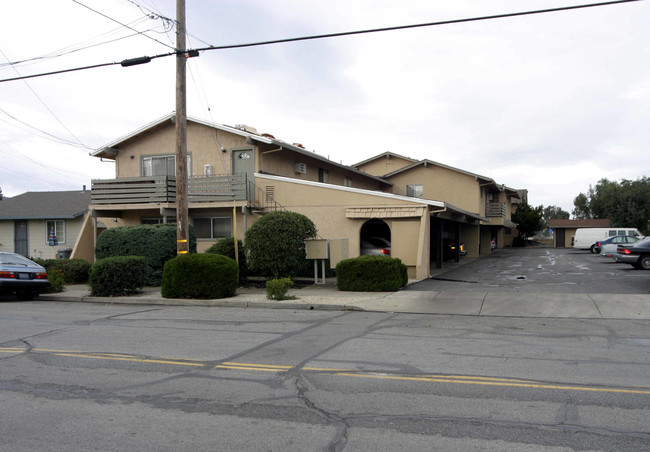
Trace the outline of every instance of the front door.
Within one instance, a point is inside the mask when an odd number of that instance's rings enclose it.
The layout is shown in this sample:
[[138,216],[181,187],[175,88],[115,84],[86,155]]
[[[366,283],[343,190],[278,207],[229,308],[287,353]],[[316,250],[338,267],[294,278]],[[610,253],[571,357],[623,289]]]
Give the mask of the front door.
[[253,186],[255,167],[255,159],[254,161],[255,151],[252,149],[244,149],[242,150],[233,150],[232,154],[233,156],[233,160],[232,171],[233,175],[238,174],[245,174],[247,182],[247,199],[251,200],[254,192]]
[[15,222],[14,241],[14,252],[22,255],[28,257],[29,252],[28,235],[28,225],[27,221],[20,220]]

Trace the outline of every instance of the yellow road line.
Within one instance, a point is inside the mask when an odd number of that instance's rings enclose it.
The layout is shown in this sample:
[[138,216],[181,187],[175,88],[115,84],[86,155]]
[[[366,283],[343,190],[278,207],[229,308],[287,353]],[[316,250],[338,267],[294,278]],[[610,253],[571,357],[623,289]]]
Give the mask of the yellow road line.
[[[356,371],[348,369],[337,369],[313,367],[300,367],[281,365],[229,362],[224,362],[216,365],[215,369],[225,369],[264,372],[280,372],[295,369],[305,371],[328,373],[338,376],[383,380],[457,384],[506,387],[594,392],[650,395],[650,388],[629,389],[625,388],[613,388],[541,383],[532,380],[528,380],[494,377],[486,377],[463,375],[444,375],[440,374],[418,375],[402,375]],[[35,348],[31,351],[48,353],[58,356],[106,360],[199,367],[205,367],[205,362],[191,359],[183,360],[172,358],[139,358],[133,355],[105,353],[86,353],[66,350],[46,349]],[[0,347],[0,353],[11,353],[28,351],[20,347]]]

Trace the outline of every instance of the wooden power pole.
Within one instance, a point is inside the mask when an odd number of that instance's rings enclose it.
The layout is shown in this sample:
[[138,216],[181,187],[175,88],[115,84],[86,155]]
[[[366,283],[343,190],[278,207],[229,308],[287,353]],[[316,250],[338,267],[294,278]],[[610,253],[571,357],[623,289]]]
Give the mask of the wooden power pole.
[[176,191],[177,231],[177,254],[186,254],[189,250],[188,187],[187,152],[187,123],[186,100],[186,31],[185,0],[177,0],[177,35],[176,76],[176,120],[175,124],[176,132]]

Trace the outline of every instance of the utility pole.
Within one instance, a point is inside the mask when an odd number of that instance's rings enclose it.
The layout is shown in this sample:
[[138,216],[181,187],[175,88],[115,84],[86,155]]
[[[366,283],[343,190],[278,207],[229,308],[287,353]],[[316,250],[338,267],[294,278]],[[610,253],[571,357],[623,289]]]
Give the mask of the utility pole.
[[188,198],[187,143],[186,83],[186,31],[185,0],[177,0],[177,8],[176,15],[177,19],[176,92],[176,120],[175,124],[176,136],[176,191],[177,231],[177,254],[186,254],[189,250]]

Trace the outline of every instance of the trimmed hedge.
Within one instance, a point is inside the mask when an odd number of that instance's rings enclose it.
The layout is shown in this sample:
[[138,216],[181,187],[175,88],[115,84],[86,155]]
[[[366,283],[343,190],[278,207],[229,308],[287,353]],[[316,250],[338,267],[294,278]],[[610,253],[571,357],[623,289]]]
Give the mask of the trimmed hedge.
[[82,259],[31,259],[45,268],[48,274],[56,269],[61,272],[63,276],[63,284],[83,284],[88,282],[91,265],[90,263]]
[[[108,229],[101,233],[97,239],[95,251],[97,259],[119,256],[144,256],[148,267],[148,273],[145,285],[154,286],[161,286],[164,263],[175,257],[177,253],[177,233],[175,224],[159,224],[157,225],[140,225],[119,227]],[[189,226],[189,249],[190,253],[196,253],[196,237],[193,227]]]
[[166,298],[194,298],[205,299],[222,298],[234,296],[239,281],[237,263],[229,257],[217,254],[184,254],[169,260],[164,267],[161,291],[162,296]]
[[337,285],[338,289],[342,291],[366,291],[370,292],[395,291],[404,286],[408,283],[408,276],[407,267],[397,258],[392,258],[385,256],[377,256],[366,255],[356,258],[349,259],[339,262],[336,267]]
[[[234,238],[230,237],[221,239],[214,244],[204,252],[211,254],[223,255],[235,260],[235,253]],[[239,279],[240,283],[245,282],[248,274],[246,253],[245,252],[245,248],[241,240],[237,240],[238,246],[239,272]]]
[[110,257],[99,260],[91,267],[89,282],[92,296],[116,296],[138,294],[145,285],[148,270],[146,260],[143,256],[118,256],[116,257]]

